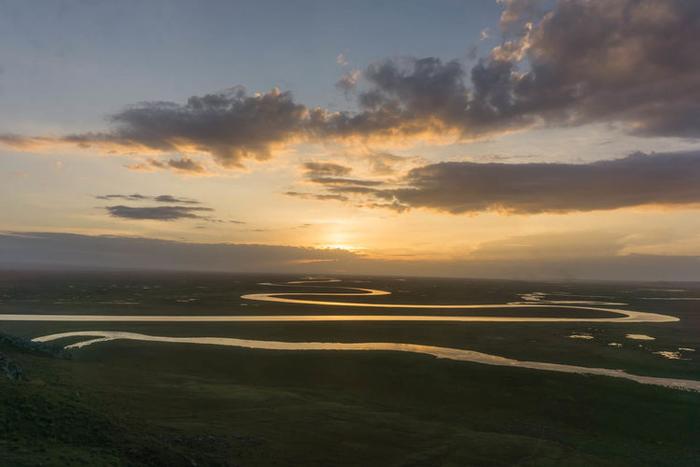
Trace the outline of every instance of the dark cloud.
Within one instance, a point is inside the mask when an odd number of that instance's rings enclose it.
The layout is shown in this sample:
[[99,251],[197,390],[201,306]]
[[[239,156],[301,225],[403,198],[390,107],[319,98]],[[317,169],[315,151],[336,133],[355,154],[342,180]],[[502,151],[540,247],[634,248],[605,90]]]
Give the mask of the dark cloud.
[[[560,0],[555,2],[530,0],[504,0],[501,21],[503,42],[468,70],[460,60],[445,61],[435,57],[390,59],[371,64],[359,75],[348,75],[339,83],[342,90],[356,89],[357,111],[334,112],[297,103],[289,92],[272,91],[250,96],[241,86],[219,93],[191,97],[183,104],[168,102],[146,102],[127,108],[111,117],[112,129],[102,132],[75,134],[56,138],[0,135],[0,142],[22,149],[59,142],[82,146],[101,145],[137,151],[190,154],[203,153],[213,156],[221,166],[240,167],[248,159],[267,160],[275,148],[288,143],[334,139],[377,139],[386,142],[394,138],[447,135],[465,140],[499,134],[536,125],[560,126],[593,123],[612,123],[641,136],[700,137],[700,15],[700,2],[685,0]],[[202,165],[184,158],[161,162],[156,160],[150,165],[195,173],[204,171]]]
[[113,200],[118,199],[132,201],[139,201],[153,199],[150,197],[138,194],[131,194],[127,195],[121,194],[109,194],[107,195],[100,195],[95,197],[96,199],[105,200]]
[[331,130],[335,136],[384,137],[409,137],[423,134],[436,135],[451,134],[460,139],[471,139],[521,128],[535,124],[537,115],[520,108],[513,93],[514,79],[517,75],[517,62],[489,59],[482,60],[468,72],[458,60],[446,61],[434,57],[418,58],[387,59],[370,65],[362,75],[368,87],[357,96],[361,111],[355,114],[337,114],[327,120],[326,128]]
[[303,166],[305,173],[305,177],[311,182],[324,185],[344,185],[367,186],[378,186],[384,182],[378,181],[342,177],[351,173],[352,169],[349,167],[334,163],[307,162]]
[[[562,0],[533,27],[525,26],[519,39],[511,43],[511,50],[521,52],[530,64],[530,70],[522,74],[513,74],[504,85],[512,100],[504,105],[496,105],[502,112],[536,116],[554,125],[607,121],[623,123],[628,130],[641,135],[700,137],[700,57],[697,53],[700,42],[700,3],[686,0],[619,0],[611,2],[579,0]],[[504,14],[515,23],[532,11],[532,2],[512,1]],[[482,68],[501,62],[514,63],[517,54],[507,54],[503,49],[492,52],[492,61],[481,63]]]
[[328,118],[323,129],[329,135],[338,137],[349,136],[374,137],[381,136],[408,136],[428,132],[441,131],[448,127],[463,129],[471,125],[468,109],[470,101],[470,96],[465,79],[465,72],[461,64],[457,61],[444,62],[437,58],[430,57],[422,59],[407,58],[399,60],[385,60],[370,65],[362,74],[368,88],[358,94],[358,101],[361,111],[355,114],[345,113],[336,114]]
[[171,221],[185,219],[207,219],[207,216],[202,216],[201,213],[214,211],[213,209],[204,207],[180,206],[165,206],[137,207],[121,205],[104,207],[111,216],[125,219],[148,220]]
[[328,200],[343,201],[348,201],[348,197],[343,195],[337,194],[324,194],[311,193],[292,191],[286,191],[285,195],[305,199],[312,199],[324,201]]
[[395,211],[399,213],[406,211],[410,208],[409,207],[395,200],[389,202],[371,202],[361,203],[356,206],[363,207],[375,209],[387,209]]
[[381,181],[373,180],[355,179],[351,178],[331,177],[314,177],[309,179],[312,182],[325,185],[358,186],[378,186],[384,183]]
[[222,93],[191,97],[184,106],[167,102],[149,102],[132,107],[112,116],[112,120],[118,127],[104,137],[118,142],[167,151],[178,151],[185,145],[212,154],[223,166],[240,166],[244,159],[253,158],[263,160],[269,158],[272,145],[282,143],[299,132],[306,114],[306,108],[294,102],[290,93],[274,90],[267,93],[249,96],[241,86]]
[[365,194],[376,190],[368,187],[376,187],[382,185],[383,181],[360,179],[343,177],[342,175],[346,175],[351,173],[352,169],[348,167],[333,163],[325,163],[311,162],[304,164],[305,174],[305,178],[309,181],[316,184],[322,185],[326,191],[331,193],[315,194],[311,193],[287,192],[287,195],[300,197],[308,199],[348,201],[348,197],[344,194],[356,194],[358,193]]
[[155,239],[114,236],[95,236],[55,233],[0,233],[0,268],[51,268],[64,269],[69,268],[192,271],[265,272],[279,272],[312,271],[316,270],[315,262],[323,262],[326,268],[332,268],[333,262],[342,262],[354,257],[353,253],[341,250],[320,249],[278,246],[221,243],[217,244],[190,243]]
[[[183,172],[195,174],[201,174],[207,171],[203,165],[193,159],[186,157],[182,157],[178,158],[173,158],[163,161],[155,159],[149,159],[148,164],[152,167],[166,169],[172,169]],[[137,165],[136,167],[131,167],[138,170],[141,167]]]
[[352,184],[347,185],[343,184],[338,185],[330,186],[326,187],[326,189],[331,192],[337,193],[354,194],[382,194],[385,192],[377,188],[373,188],[365,186],[359,186]]
[[136,193],[137,194],[116,194],[100,195],[95,197],[96,199],[105,200],[115,200],[115,199],[131,201],[154,201],[164,203],[194,204],[202,204],[198,201],[193,199],[164,194],[165,195],[149,196]]
[[651,154],[636,153],[622,159],[601,161],[586,164],[542,163],[495,163],[449,162],[433,164],[411,170],[405,180],[406,187],[370,192],[377,198],[395,201],[405,206],[430,208],[457,214],[492,210],[518,214],[602,210],[648,205],[688,205],[700,202],[700,152],[685,152],[681,153]]
[[177,197],[170,195],[160,195],[154,197],[153,200],[163,203],[169,203],[192,204],[200,204],[200,202],[192,199],[186,198]]
[[[469,259],[445,261],[410,260],[403,257],[395,261],[367,258],[345,250],[302,248],[283,246],[189,243],[154,239],[113,236],[93,236],[57,233],[0,233],[0,269],[15,271],[22,269],[110,269],[187,271],[305,273],[386,274],[394,275],[510,278],[530,280],[537,279],[594,279],[634,281],[645,280],[700,280],[700,257],[693,256],[608,255],[618,249],[606,247],[602,238],[589,244],[593,251],[602,250],[606,255],[574,258],[567,253],[567,258],[540,258],[536,255],[524,256],[515,262],[506,254],[504,259]],[[575,251],[580,238],[573,236],[569,248],[562,247],[562,251]],[[547,239],[527,239],[530,243],[546,245]],[[568,243],[560,238],[559,243]]]
[[340,177],[345,176],[351,173],[352,169],[349,167],[334,163],[310,162],[302,164],[308,178],[322,177]]
[[248,223],[246,222],[237,220],[229,219],[220,219],[216,218],[206,217],[205,220],[212,223],[223,224],[234,224],[243,225]]
[[[59,138],[39,137],[23,137],[15,135],[0,135],[0,141],[8,145],[22,148],[59,142],[88,147],[94,145],[98,146],[127,148],[134,152],[146,150],[168,153],[176,152],[185,153],[201,152],[210,154],[222,165],[228,167],[240,167],[245,159],[265,160],[269,158],[273,147],[300,136],[311,121],[308,109],[303,105],[295,103],[289,92],[281,92],[275,89],[267,93],[248,95],[243,87],[236,87],[220,93],[190,97],[185,104],[170,102],[144,102],[130,107],[109,117],[113,127],[110,131],[67,135]],[[156,167],[168,167],[186,171],[199,172],[204,169],[191,159],[181,158],[162,162],[151,159],[150,164]]]
[[329,122],[338,134],[380,135],[411,134],[452,130],[465,139],[485,136],[542,123],[553,126],[606,122],[621,123],[629,132],[646,136],[700,137],[700,54],[696,53],[700,46],[700,3],[683,0],[618,0],[609,2],[582,0],[560,0],[543,16],[545,2],[528,0],[507,0],[501,26],[509,37],[469,71],[458,61],[445,62],[435,57],[393,59],[371,64],[362,75],[368,86],[358,97],[361,113],[336,115]]
[[168,170],[174,170],[181,173],[191,175],[198,175],[205,174],[207,171],[206,167],[193,159],[186,157],[180,157],[163,160],[155,159],[154,158],[148,159],[144,162],[140,162],[127,165],[128,169],[136,171],[152,171],[157,169]]

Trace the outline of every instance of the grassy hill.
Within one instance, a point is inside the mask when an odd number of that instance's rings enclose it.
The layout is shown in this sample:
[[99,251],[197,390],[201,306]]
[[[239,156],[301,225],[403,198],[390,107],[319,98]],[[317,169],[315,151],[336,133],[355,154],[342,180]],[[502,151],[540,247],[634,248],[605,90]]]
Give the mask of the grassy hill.
[[437,360],[428,357],[389,353],[290,353],[193,346],[115,342],[70,355],[49,346],[31,344],[16,338],[2,338],[0,348],[4,361],[19,368],[17,377],[0,376],[0,463],[11,466],[124,465],[202,466],[207,465],[381,465],[422,466],[505,465],[670,465],[696,465],[700,455],[700,394],[644,386],[609,378],[554,374]]

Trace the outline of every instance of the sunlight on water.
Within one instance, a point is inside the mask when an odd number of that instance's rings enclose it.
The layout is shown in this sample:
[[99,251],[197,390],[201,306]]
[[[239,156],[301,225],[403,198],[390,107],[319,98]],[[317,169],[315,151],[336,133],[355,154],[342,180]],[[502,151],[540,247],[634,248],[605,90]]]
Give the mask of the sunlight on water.
[[[540,362],[523,361],[464,349],[402,343],[351,343],[266,341],[217,337],[173,337],[148,335],[128,332],[106,331],[74,331],[44,336],[32,339],[36,342],[48,342],[71,337],[91,337],[91,339],[66,346],[66,348],[81,348],[98,343],[118,339],[152,342],[160,342],[228,346],[255,349],[295,351],[394,351],[427,354],[438,358],[484,364],[588,375],[597,375],[628,379],[640,383],[687,390],[700,391],[700,381],[634,375],[618,369],[593,368],[571,365]],[[675,358],[669,355],[665,358]]]
[[580,333],[576,334],[572,334],[567,337],[574,339],[578,339],[591,340],[595,337],[589,334]]
[[674,360],[680,360],[682,359],[682,355],[680,352],[672,351],[655,351],[653,353],[667,359]]
[[[679,318],[666,315],[614,308],[562,304],[544,301],[545,294],[535,292],[525,296],[525,303],[489,304],[415,304],[371,303],[301,299],[295,297],[304,296],[342,297],[353,296],[386,296],[392,292],[375,289],[348,287],[341,287],[353,291],[349,293],[290,292],[245,294],[241,297],[246,300],[311,305],[350,307],[447,309],[547,308],[601,311],[619,316],[607,318],[576,318],[507,316],[446,316],[424,315],[242,315],[233,316],[141,315],[0,315],[0,320],[21,321],[140,322],[144,321],[161,322],[346,322],[350,321],[391,322],[597,322],[613,323],[674,322]],[[106,331],[73,331],[34,338],[35,342],[48,342],[68,337],[90,337],[90,339],[67,345],[66,349],[79,349],[99,343],[120,339],[145,341],[232,346],[257,349],[298,351],[302,350],[383,351],[395,351],[427,354],[439,358],[502,366],[510,366],[540,370],[624,378],[641,383],[686,389],[700,390],[700,381],[652,377],[629,374],[623,370],[585,367],[563,364],[523,361],[462,349],[402,343],[345,343],[268,341],[215,337],[178,337],[156,336],[128,332]],[[310,279],[282,284],[266,283],[258,284],[265,286],[279,286],[316,287],[307,284],[338,282],[334,279]],[[590,340],[594,338],[590,333],[572,333],[569,338]],[[654,340],[649,336],[638,334],[626,334],[629,339]],[[575,303],[589,303],[581,300]],[[667,358],[675,357],[660,354]]]
[[[606,318],[575,318],[511,316],[446,316],[424,315],[217,315],[213,316],[199,315],[70,315],[48,314],[0,314],[0,321],[117,322],[240,322],[371,321],[469,322],[535,322],[540,323],[555,322],[644,323],[677,322],[678,318],[667,315],[616,308],[535,302],[495,304],[419,304],[371,303],[348,301],[331,301],[294,298],[300,296],[345,297],[387,296],[392,292],[377,289],[342,287],[354,292],[347,293],[291,292],[246,294],[241,296],[245,300],[294,304],[364,308],[409,309],[473,309],[477,310],[527,308],[607,312],[618,316]],[[315,283],[336,282],[335,278],[326,280],[298,281],[284,284],[264,283],[259,284],[266,286],[287,286],[291,284],[304,288],[306,283]]]
[[650,341],[655,340],[655,337],[643,334],[626,334],[626,338],[628,339],[635,340],[643,340]]

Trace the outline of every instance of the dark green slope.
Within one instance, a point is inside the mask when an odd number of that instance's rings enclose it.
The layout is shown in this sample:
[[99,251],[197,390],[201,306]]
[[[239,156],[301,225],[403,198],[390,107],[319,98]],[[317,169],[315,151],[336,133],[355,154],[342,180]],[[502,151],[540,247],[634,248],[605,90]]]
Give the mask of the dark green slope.
[[334,465],[423,466],[553,466],[698,465],[700,457],[700,395],[600,377],[587,377],[467,364],[398,353],[272,352],[201,346],[114,342],[75,352],[69,360],[42,347],[31,348],[4,341],[0,352],[23,368],[24,381],[0,377],[0,465],[159,465],[330,466]]

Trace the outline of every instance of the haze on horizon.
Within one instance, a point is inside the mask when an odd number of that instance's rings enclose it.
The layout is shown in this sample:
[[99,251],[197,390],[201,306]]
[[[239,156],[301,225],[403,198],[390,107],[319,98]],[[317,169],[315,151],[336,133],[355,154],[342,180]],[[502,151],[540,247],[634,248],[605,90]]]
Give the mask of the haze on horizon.
[[515,278],[649,280],[700,280],[700,3],[683,0],[531,0],[402,2],[399,16],[394,2],[283,1],[231,2],[220,1],[26,2],[0,0],[0,268],[92,268],[429,275]]

